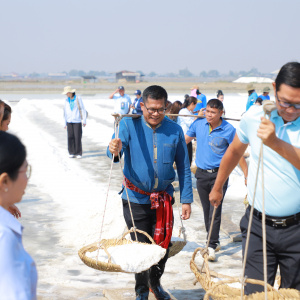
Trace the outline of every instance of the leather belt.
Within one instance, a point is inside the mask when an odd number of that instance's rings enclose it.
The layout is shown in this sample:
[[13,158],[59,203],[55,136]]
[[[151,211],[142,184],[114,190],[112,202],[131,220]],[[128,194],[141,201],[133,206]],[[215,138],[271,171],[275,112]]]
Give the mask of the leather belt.
[[214,173],[218,171],[219,170],[219,166],[218,168],[205,170],[205,169],[198,168],[201,172],[210,173]]
[[[273,227],[280,228],[287,227],[293,225],[298,224],[300,220],[300,213],[297,213],[297,214],[289,216],[283,217],[274,217],[266,215],[266,224]],[[254,208],[253,214],[260,220],[262,220],[262,213],[257,210]],[[251,207],[250,204],[248,208],[250,212]]]

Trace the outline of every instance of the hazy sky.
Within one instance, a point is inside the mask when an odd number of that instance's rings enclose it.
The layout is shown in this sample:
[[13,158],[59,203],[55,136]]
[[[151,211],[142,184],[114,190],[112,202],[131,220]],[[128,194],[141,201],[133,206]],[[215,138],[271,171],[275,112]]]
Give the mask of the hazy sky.
[[23,0],[1,0],[0,5],[1,44],[0,49],[0,73],[11,72],[52,72],[69,71],[73,69],[105,71],[113,72],[126,69],[132,71],[141,70],[146,73],[153,71],[160,73],[173,72],[177,73],[179,69],[187,68],[195,74],[213,69],[223,72],[245,70],[255,67],[263,73],[278,69],[289,60],[300,60],[300,40],[299,36],[300,20],[299,16],[300,8],[300,0],[179,0]]

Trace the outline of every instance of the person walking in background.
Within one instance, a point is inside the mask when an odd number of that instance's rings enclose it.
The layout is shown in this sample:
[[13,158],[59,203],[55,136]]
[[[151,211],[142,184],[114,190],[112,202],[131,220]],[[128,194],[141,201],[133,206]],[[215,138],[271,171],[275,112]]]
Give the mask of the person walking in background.
[[131,97],[130,99],[129,95],[125,94],[125,90],[123,86],[119,86],[109,97],[109,99],[113,99],[115,100],[114,107],[114,113],[123,114],[128,114],[130,110],[131,104]]
[[[180,115],[189,115],[194,116],[193,112],[195,107],[197,104],[197,98],[191,96],[187,98],[183,104],[182,108],[179,112],[179,115],[177,121],[177,122],[182,128],[184,134],[186,134],[192,123],[194,122],[195,118],[193,117],[181,117]],[[193,150],[192,141],[187,144],[187,146],[190,164],[191,166],[193,155]]]
[[206,108],[207,100],[205,95],[200,92],[199,88],[200,87],[196,85],[192,87],[191,96],[196,97],[198,101],[196,106],[194,110],[194,114],[198,114],[199,112],[202,108]]
[[256,100],[258,96],[252,83],[248,84],[247,86],[248,96],[249,94],[246,106],[246,111],[253,105],[254,105]]
[[[262,213],[265,212],[267,259],[267,281],[273,287],[278,268],[280,268],[281,281],[280,288],[292,288],[300,291],[300,203],[299,199],[300,183],[300,69],[300,62],[291,62],[286,64],[281,68],[273,85],[276,109],[272,111],[269,118],[264,117],[263,107],[249,110],[240,121],[234,140],[223,157],[215,184],[209,197],[212,205],[218,208],[223,198],[223,186],[226,182],[229,175],[243,155],[248,145],[251,144],[251,152],[249,168],[248,193],[249,206],[241,220],[240,227],[242,234],[242,249],[244,257],[251,206],[254,206],[249,245],[245,269],[245,277],[264,281],[262,222]],[[264,286],[247,283],[245,290],[246,294],[264,291]],[[263,142],[263,157],[264,181],[260,172],[256,173],[259,165],[261,142]],[[258,173],[257,184],[256,178]]]
[[10,123],[11,119],[11,115],[12,111],[11,107],[6,103],[5,102],[3,117],[1,123],[1,130],[3,131],[7,131],[9,128],[8,127]]
[[[195,137],[197,139],[196,162],[197,168],[195,176],[197,180],[197,188],[204,214],[205,227],[208,234],[212,218],[214,208],[210,203],[209,196],[217,176],[221,160],[227,149],[233,140],[235,133],[235,128],[226,121],[222,119],[223,109],[223,105],[221,101],[217,99],[212,99],[207,103],[206,112],[206,119],[198,119],[193,122],[186,134],[185,139],[187,144],[191,142]],[[211,262],[215,260],[215,252],[220,249],[219,237],[223,199],[222,197],[222,202],[216,211],[210,240],[208,246],[209,255],[208,258]],[[245,177],[247,177],[247,164],[243,156],[241,159],[241,164]],[[223,188],[223,195],[225,195],[228,184],[228,179]]]
[[21,201],[31,173],[31,169],[26,160],[26,150],[24,146],[16,136],[1,131],[0,134],[0,270],[1,274],[0,279],[0,299],[33,300],[37,299],[36,291],[37,287],[37,272],[35,264],[32,258],[25,250],[22,243],[22,235],[23,227],[15,217],[10,212],[10,207],[16,203]]
[[225,117],[225,112],[224,99],[224,95],[222,91],[223,90],[218,90],[217,93],[217,99],[221,101],[223,104],[223,109],[224,113],[223,113],[222,117]]
[[[180,111],[182,106],[182,102],[178,100],[177,100],[174,102],[169,106],[168,107],[166,111],[166,114],[179,114],[179,110]],[[169,116],[169,119],[174,120],[172,121],[177,122],[177,118],[179,117],[175,116]]]
[[259,96],[262,100],[262,101],[266,100],[270,100],[269,91],[270,93],[270,88],[268,87],[264,87],[263,92],[263,94]]
[[258,97],[255,102],[255,105],[260,106],[261,106],[263,101],[261,97]]
[[[133,227],[128,201],[130,202],[133,217],[136,228],[144,231],[154,238],[155,242],[164,248],[168,249],[172,233],[173,223],[173,211],[172,206],[174,189],[171,183],[175,180],[175,172],[172,164],[176,162],[180,188],[180,201],[182,205],[182,219],[189,219],[191,212],[191,204],[193,200],[191,174],[186,145],[181,127],[177,124],[165,117],[166,102],[168,97],[166,90],[160,86],[153,85],[146,88],[143,92],[143,100],[141,104],[143,115],[140,119],[127,117],[121,120],[119,126],[119,138],[112,137],[107,150],[107,154],[111,159],[114,154],[114,161],[119,162],[119,154],[124,156],[124,172],[127,192],[123,189],[122,197],[124,217],[128,228]],[[166,300],[172,299],[159,283],[164,272],[169,250],[167,250],[165,257],[147,271],[135,274],[135,291],[137,300],[148,300],[149,287],[157,299]],[[138,240],[142,242],[151,243],[145,235],[137,233]],[[134,233],[131,238],[135,240]],[[137,151],[142,155],[136,155]]]
[[134,114],[142,115],[141,105],[140,104],[143,100],[141,95],[142,95],[141,91],[140,90],[136,90],[135,93],[136,97],[134,101],[133,105],[131,105],[133,115]]
[[62,94],[67,96],[64,107],[64,112],[65,128],[67,128],[68,140],[68,147],[69,157],[72,158],[77,157],[75,158],[81,159],[82,155],[82,126],[85,127],[86,125],[86,121],[87,113],[84,106],[81,98],[75,93],[77,89],[72,89],[71,86],[66,86]]

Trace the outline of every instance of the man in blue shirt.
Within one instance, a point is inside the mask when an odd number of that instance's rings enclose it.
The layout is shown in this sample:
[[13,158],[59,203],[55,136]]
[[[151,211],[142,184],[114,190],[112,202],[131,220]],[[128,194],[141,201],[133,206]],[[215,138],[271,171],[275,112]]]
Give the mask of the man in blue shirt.
[[131,102],[129,95],[125,94],[125,90],[123,86],[119,86],[109,97],[109,99],[113,99],[115,100],[114,111],[115,113],[124,114],[128,114],[130,110]]
[[[281,280],[280,288],[292,288],[300,290],[300,228],[299,224],[300,218],[300,203],[299,199],[300,183],[300,63],[292,62],[284,65],[279,72],[273,86],[276,101],[275,105],[276,109],[272,111],[269,118],[264,117],[263,107],[259,107],[249,110],[242,119],[233,142],[228,149],[222,160],[217,178],[213,189],[210,195],[210,201],[216,207],[220,204],[223,196],[222,188],[228,176],[250,143],[251,147],[248,187],[248,197],[250,206],[254,206],[254,211],[251,229],[245,273],[248,278],[264,280],[263,267],[262,217],[263,209],[263,188],[264,190],[264,203],[266,219],[267,269],[268,283],[273,286],[278,267],[280,268]],[[259,173],[254,201],[254,190],[261,143],[263,141],[264,185],[262,185],[261,171]],[[240,223],[243,239],[243,256],[245,252],[245,244],[249,222],[250,209],[248,208]],[[263,290],[263,286],[248,284],[244,287],[247,294]]]
[[[119,139],[114,134],[106,153],[110,158],[114,157],[115,162],[119,161],[118,155],[124,155],[124,172],[127,194],[125,189],[122,194],[124,217],[128,228],[133,227],[129,206],[129,200],[136,228],[144,231],[151,235],[158,244],[167,249],[169,244],[173,224],[172,207],[174,189],[171,183],[175,180],[174,162],[176,162],[180,188],[180,200],[182,204],[182,219],[189,219],[191,211],[191,205],[193,201],[191,175],[188,154],[183,132],[180,126],[164,116],[168,96],[166,90],[159,86],[150,86],[144,90],[141,105],[143,116],[136,118],[127,117],[122,119],[119,124]],[[147,271],[135,275],[136,283],[135,288],[137,299],[148,299],[149,287],[156,298],[168,300],[170,296],[164,291],[160,284],[160,279],[163,274],[169,251],[157,265],[153,266]],[[137,233],[138,241],[149,243],[148,239],[144,235]],[[171,217],[167,222],[163,222],[162,216]],[[131,239],[135,239],[133,233]]]
[[254,87],[252,83],[251,83],[247,85],[247,89],[249,97],[248,98],[246,106],[246,112],[253,104],[254,106],[255,102],[258,97],[257,93],[255,91]]
[[[197,141],[196,160],[197,169],[195,176],[197,179],[197,189],[203,209],[206,231],[209,231],[211,221],[213,212],[213,207],[210,203],[209,198],[209,194],[213,186],[218,173],[219,166],[222,158],[229,145],[231,144],[235,134],[235,128],[226,121],[222,119],[223,109],[223,105],[221,101],[217,99],[212,99],[207,103],[206,112],[206,119],[197,119],[190,127],[185,136],[186,143],[190,142],[196,137]],[[219,251],[219,233],[221,221],[222,203],[221,204],[216,211],[212,232],[208,247],[209,255],[208,259],[211,261],[215,261],[215,251]],[[247,165],[244,159],[242,159],[242,165],[245,176],[247,178]],[[224,195],[225,195],[228,183],[228,179],[223,188]]]
[[263,101],[266,100],[270,100],[270,96],[269,95],[270,89],[269,87],[265,87],[263,90],[263,94],[259,96]]
[[133,109],[132,112],[133,114],[137,114],[141,115],[143,114],[142,111],[140,104],[143,100],[142,96],[140,95],[142,94],[140,90],[136,90],[135,93],[136,97],[132,106],[130,107]]
[[196,96],[197,94],[196,98],[198,99],[197,104],[194,110],[194,114],[198,114],[201,109],[204,108],[202,109],[206,108],[207,102],[206,96],[200,92],[199,87],[198,86],[196,90]]

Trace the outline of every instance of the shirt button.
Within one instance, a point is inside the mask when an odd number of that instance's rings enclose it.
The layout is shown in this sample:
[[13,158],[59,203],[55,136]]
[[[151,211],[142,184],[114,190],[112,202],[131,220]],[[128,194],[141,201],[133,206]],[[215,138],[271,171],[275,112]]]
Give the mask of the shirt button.
[[155,161],[154,159],[154,163],[157,163],[156,159]]

